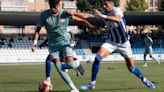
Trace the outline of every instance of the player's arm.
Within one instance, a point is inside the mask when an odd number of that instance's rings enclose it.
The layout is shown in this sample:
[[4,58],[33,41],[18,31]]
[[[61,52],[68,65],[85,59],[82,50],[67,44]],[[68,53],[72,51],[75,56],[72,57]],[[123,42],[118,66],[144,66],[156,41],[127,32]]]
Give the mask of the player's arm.
[[39,37],[39,33],[41,29],[40,25],[39,27],[38,25],[37,27],[34,34],[34,42],[32,48],[31,47],[32,52],[35,52],[37,44]]
[[72,16],[72,19],[79,22],[80,23],[81,23],[85,26],[93,30],[96,30],[97,28],[97,27],[93,25],[85,19],[75,16]]
[[149,39],[151,46],[153,43],[153,41],[151,37],[147,38]]
[[34,39],[34,43],[31,49],[33,53],[34,52],[35,52],[37,44],[39,37],[39,33],[44,24],[44,17],[43,13],[41,13],[37,23],[37,26],[33,37]]
[[77,12],[72,10],[69,10],[65,12],[69,13],[68,14],[79,17],[85,19],[96,17],[92,14],[88,13]]
[[41,48],[47,46],[48,38],[43,42],[41,42],[43,43],[38,46]]
[[114,16],[109,16],[101,13],[99,10],[95,9],[94,10],[95,14],[100,17],[106,19],[117,22],[120,22],[122,18],[122,15],[121,14],[123,13],[118,11]]
[[93,14],[85,13],[78,12],[70,10],[65,12],[73,17],[72,18],[72,19],[78,22],[83,24],[85,26],[91,29],[92,30],[99,32],[100,31],[97,27],[93,25],[86,19],[95,17]]

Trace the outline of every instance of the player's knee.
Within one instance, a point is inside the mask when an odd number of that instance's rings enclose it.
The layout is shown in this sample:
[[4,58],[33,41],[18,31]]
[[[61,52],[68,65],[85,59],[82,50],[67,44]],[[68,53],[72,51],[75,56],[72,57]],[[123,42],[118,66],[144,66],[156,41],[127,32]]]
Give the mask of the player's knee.
[[102,57],[98,54],[97,53],[95,59],[94,63],[96,64],[100,62],[101,60],[102,62]]
[[136,67],[130,67],[129,69],[131,73],[134,73],[136,69]]
[[79,66],[79,61],[73,61],[67,64],[72,68],[75,69]]
[[51,62],[51,59],[49,54],[46,59],[46,62]]
[[71,56],[66,56],[65,59],[66,63],[69,63],[73,61],[75,59]]

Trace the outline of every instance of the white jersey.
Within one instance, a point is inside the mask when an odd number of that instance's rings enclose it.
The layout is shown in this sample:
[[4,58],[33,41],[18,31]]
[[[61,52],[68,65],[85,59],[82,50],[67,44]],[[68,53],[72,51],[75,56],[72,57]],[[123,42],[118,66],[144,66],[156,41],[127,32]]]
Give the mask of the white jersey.
[[107,27],[109,35],[109,39],[105,42],[111,42],[111,41],[115,43],[120,43],[121,44],[129,40],[129,38],[128,34],[126,30],[126,24],[122,10],[118,7],[114,7],[113,11],[109,12],[103,12],[103,14],[110,16],[115,16],[117,14],[121,15],[122,18],[120,22],[117,22],[106,19],[104,19],[104,21]]

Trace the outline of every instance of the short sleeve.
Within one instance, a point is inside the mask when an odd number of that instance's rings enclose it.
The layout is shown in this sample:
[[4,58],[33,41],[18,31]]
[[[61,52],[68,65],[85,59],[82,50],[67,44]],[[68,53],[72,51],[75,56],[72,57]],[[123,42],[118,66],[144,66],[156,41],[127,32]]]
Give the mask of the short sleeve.
[[44,18],[43,13],[41,13],[38,20],[37,25],[37,26],[42,27],[44,24]]
[[117,8],[115,12],[115,14],[118,14],[122,16],[120,17],[123,17],[123,13],[121,9],[119,8]]
[[69,18],[72,19],[72,15],[68,14],[69,13],[64,12],[65,18]]

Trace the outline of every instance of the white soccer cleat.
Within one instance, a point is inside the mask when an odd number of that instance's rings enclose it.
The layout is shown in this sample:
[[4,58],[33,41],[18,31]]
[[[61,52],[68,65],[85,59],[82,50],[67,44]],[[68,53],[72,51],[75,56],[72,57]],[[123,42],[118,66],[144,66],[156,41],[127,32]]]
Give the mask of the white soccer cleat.
[[145,78],[144,77],[143,82],[147,87],[151,89],[155,89],[156,88],[154,84],[155,83],[153,83],[149,80]]
[[88,84],[80,86],[80,90],[86,90],[91,89],[95,89],[96,85],[97,84],[88,83]]

